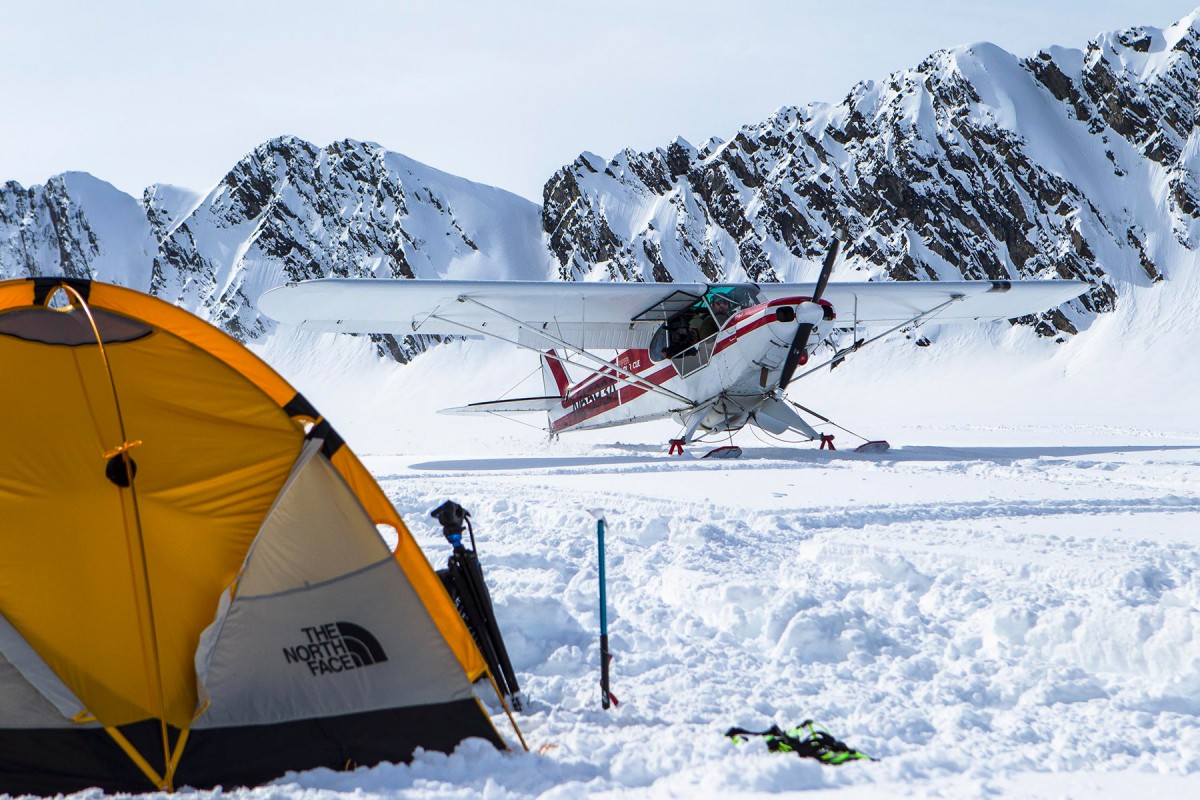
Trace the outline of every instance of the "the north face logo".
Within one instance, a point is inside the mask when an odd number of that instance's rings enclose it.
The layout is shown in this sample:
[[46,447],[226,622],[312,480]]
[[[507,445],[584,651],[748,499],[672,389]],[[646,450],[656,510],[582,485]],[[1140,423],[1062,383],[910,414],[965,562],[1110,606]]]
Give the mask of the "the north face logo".
[[305,663],[313,675],[338,673],[387,661],[387,657],[377,639],[363,627],[350,622],[336,622],[300,629],[306,640],[304,643],[282,649],[287,663]]

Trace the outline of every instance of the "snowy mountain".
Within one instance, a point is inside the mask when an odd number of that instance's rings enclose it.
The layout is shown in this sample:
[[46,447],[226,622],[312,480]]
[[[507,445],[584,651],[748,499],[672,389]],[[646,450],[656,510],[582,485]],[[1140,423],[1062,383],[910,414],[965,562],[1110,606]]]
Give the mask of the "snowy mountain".
[[[345,140],[320,148],[294,137],[280,137],[255,148],[204,196],[162,184],[147,188],[140,202],[88,174],[69,173],[27,190],[11,181],[0,190],[0,277],[20,277],[37,274],[88,276],[142,289],[193,311],[241,339],[254,341],[274,325],[258,315],[253,303],[261,292],[282,282],[330,275],[428,278],[547,277],[550,263],[540,240],[539,207],[515,195],[449,175],[372,144]],[[380,344],[403,360],[418,343],[380,336]]]
[[[1165,30],[1139,27],[1100,36],[1083,51],[1052,47],[1023,60],[987,43],[936,52],[914,68],[855,86],[840,104],[784,108],[763,122],[743,127],[728,143],[715,138],[698,149],[681,139],[651,152],[622,151],[610,161],[586,152],[546,182],[543,207],[501,190],[443,173],[376,145],[346,140],[322,148],[290,136],[260,144],[204,195],[165,185],[150,186],[138,200],[85,173],[66,173],[28,190],[11,181],[0,190],[0,278],[44,274],[86,275],[144,289],[192,310],[245,341],[256,340],[274,328],[253,307],[259,292],[283,281],[325,276],[644,280],[801,280],[813,278],[834,226],[849,232],[846,254],[835,280],[907,280],[1073,276],[1096,282],[1088,296],[1030,321],[1042,335],[1060,338],[1085,328],[1135,288],[1149,286],[1195,264],[1200,238],[1200,139],[1197,135],[1200,10]],[[422,342],[380,337],[381,349],[404,361]]]
[[1174,264],[1193,264],[1200,239],[1200,153],[1196,130],[1200,11],[1165,30],[1139,27],[1098,37],[1083,51],[1052,47],[1023,60],[989,43],[936,52],[914,68],[855,86],[840,104],[784,108],[762,123],[744,127],[729,142],[713,139],[698,149],[682,139],[651,152],[624,151],[609,161],[586,152],[545,185],[544,228],[564,279],[600,276],[616,280],[812,280],[834,226],[850,232],[846,260],[834,279],[920,279],[1068,277],[1097,281],[1097,287],[1084,299],[1048,316],[1042,334],[1074,333],[1098,313],[1113,309],[1121,286],[1144,286],[1168,276]]
[[155,243],[143,208],[135,199],[87,173],[69,172],[51,178],[45,185],[25,189],[13,182],[6,183],[0,190],[0,277],[5,278],[52,274],[95,279],[144,288],[149,287],[151,257],[154,253]]

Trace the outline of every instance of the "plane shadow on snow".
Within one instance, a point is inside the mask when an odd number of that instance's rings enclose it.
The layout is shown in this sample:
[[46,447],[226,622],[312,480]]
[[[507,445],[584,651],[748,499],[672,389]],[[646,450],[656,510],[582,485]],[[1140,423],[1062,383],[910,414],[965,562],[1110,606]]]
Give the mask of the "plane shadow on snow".
[[[1015,461],[1044,458],[1074,458],[1092,456],[1155,452],[1191,451],[1200,456],[1200,445],[1130,445],[1103,444],[1083,446],[1030,445],[1018,446],[899,446],[883,452],[860,453],[851,448],[828,451],[805,445],[793,447],[744,447],[742,456],[737,462],[784,461],[818,463],[844,460],[879,462],[919,461],[940,462],[986,461],[1004,464]],[[653,445],[612,444],[613,451],[631,451],[642,454],[652,461],[666,460],[661,447]],[[683,463],[738,463],[733,461],[717,462],[700,458],[701,453],[692,453],[693,458],[683,459]],[[673,463],[679,463],[681,459],[675,458]]]
[[648,465],[671,468],[685,468],[689,466],[733,467],[738,464],[758,466],[777,465],[781,462],[815,464],[845,461],[896,462],[988,462],[1006,466],[1016,461],[1158,452],[1192,452],[1200,457],[1200,445],[1137,445],[964,447],[912,446],[895,448],[883,453],[858,453],[851,449],[832,451],[812,449],[774,447],[746,448],[739,460],[704,459],[699,452],[683,457],[668,457],[658,445],[609,444],[614,452],[606,455],[476,458],[430,461],[410,465],[413,470],[434,471],[474,471],[535,470]]
[[1191,451],[1200,456],[1200,445],[1103,445],[1081,446],[1046,446],[1028,445],[1024,446],[945,447],[941,446],[913,446],[897,448],[881,454],[861,454],[850,450],[827,454],[830,459],[842,458],[865,459],[880,461],[922,461],[939,462],[984,461],[1000,464],[1007,464],[1017,461],[1048,458],[1071,458],[1138,453],[1181,451]]
[[448,471],[534,470],[607,466],[617,466],[660,463],[666,460],[666,455],[625,455],[616,454],[599,456],[541,457],[519,457],[460,459],[433,461],[411,464],[413,470]]

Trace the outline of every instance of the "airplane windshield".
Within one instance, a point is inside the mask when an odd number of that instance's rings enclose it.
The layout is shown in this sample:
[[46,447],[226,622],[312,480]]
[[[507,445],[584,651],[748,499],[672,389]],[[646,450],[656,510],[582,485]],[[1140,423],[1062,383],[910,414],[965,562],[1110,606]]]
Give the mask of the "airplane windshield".
[[731,317],[743,309],[761,303],[761,296],[758,288],[752,285],[723,285],[710,287],[702,297],[664,323],[654,336],[649,349],[652,362],[697,352],[696,346],[716,335]]
[[716,286],[709,288],[702,300],[711,308],[721,300],[728,301],[737,310],[752,306],[761,302],[759,289],[755,286],[736,285],[732,286]]

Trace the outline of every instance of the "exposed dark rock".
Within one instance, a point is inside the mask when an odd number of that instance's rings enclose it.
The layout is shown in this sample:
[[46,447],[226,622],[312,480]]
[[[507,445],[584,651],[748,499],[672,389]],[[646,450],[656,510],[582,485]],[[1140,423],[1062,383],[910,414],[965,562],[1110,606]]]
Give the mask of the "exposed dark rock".
[[1127,233],[1127,240],[1130,245],[1138,254],[1140,263],[1147,276],[1152,282],[1156,283],[1162,281],[1163,277],[1159,272],[1153,261],[1149,258],[1139,237],[1135,229],[1130,228]]
[[[254,304],[258,293],[282,281],[329,277],[439,277],[453,259],[474,257],[481,249],[458,210],[456,197],[486,196],[503,218],[527,216],[529,228],[518,233],[487,231],[494,247],[498,238],[537,237],[538,211],[536,205],[485,186],[474,190],[438,178],[435,172],[373,144],[343,140],[322,149],[294,137],[280,137],[264,143],[240,160],[205,198],[168,187],[149,187],[139,202],[87,174],[70,173],[28,190],[10,182],[0,192],[0,277],[53,274],[124,282],[191,310],[245,342],[271,331],[274,324],[259,315]],[[429,337],[373,338],[380,352],[404,360],[427,347]],[[89,221],[89,214],[103,215],[109,240],[101,240]],[[123,215],[127,230],[112,238],[114,211]],[[413,219],[412,210],[421,210],[419,222]]]
[[[581,277],[595,264],[616,260],[621,272],[650,280],[797,280],[813,275],[833,227],[847,230],[846,266],[876,279],[919,280],[953,277],[1002,279],[1061,277],[1092,281],[1093,290],[1059,310],[1020,321],[1048,336],[1072,335],[1094,315],[1112,309],[1117,296],[1113,284],[1140,272],[1155,281],[1164,279],[1144,236],[1127,235],[1130,212],[1109,202],[1129,190],[1115,187],[1099,198],[1086,194],[1094,184],[1092,153],[1101,159],[1111,180],[1142,181],[1159,174],[1168,183],[1172,218],[1162,230],[1189,250],[1200,245],[1200,181],[1184,161],[1184,145],[1200,119],[1200,32],[1180,26],[1172,33],[1170,53],[1149,70],[1139,66],[1166,34],[1141,27],[1103,36],[1081,53],[1049,49],[1022,61],[988,44],[934,53],[916,67],[879,82],[861,82],[835,107],[784,108],[762,123],[745,127],[727,144],[715,139],[693,154],[678,144],[643,154],[627,150],[604,167],[584,157],[559,171],[546,186],[544,216],[562,278]],[[1014,122],[1012,105],[1041,92],[1048,102],[1015,110],[1015,120],[1044,116],[1047,130],[1062,130],[1060,140],[1031,142]],[[675,209],[674,226],[644,225],[663,207]],[[632,215],[620,225],[608,217],[616,207]],[[1024,79],[1030,87],[999,98]],[[1064,171],[1062,164],[1082,164],[1077,172]]]

